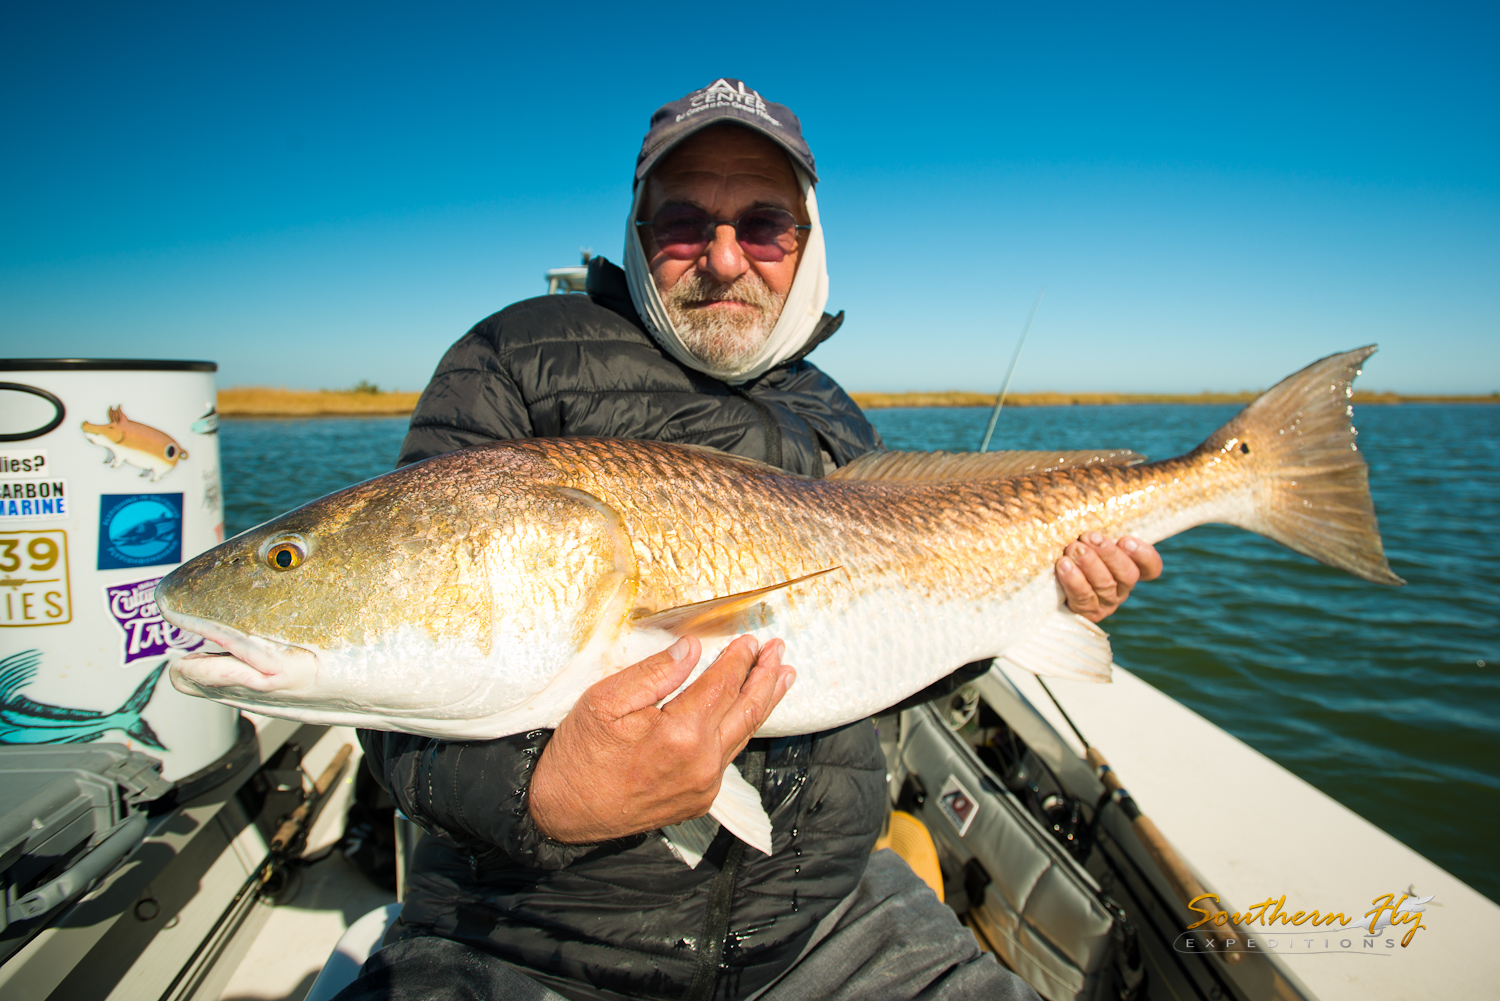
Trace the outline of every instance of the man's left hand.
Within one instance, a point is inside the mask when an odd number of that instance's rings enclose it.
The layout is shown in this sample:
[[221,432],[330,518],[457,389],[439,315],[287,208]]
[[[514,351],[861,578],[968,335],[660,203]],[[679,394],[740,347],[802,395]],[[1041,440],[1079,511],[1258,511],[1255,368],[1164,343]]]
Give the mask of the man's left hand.
[[1137,582],[1156,579],[1162,573],[1162,559],[1153,546],[1133,536],[1123,536],[1117,541],[1109,540],[1098,531],[1085,533],[1065,548],[1065,555],[1056,563],[1056,576],[1065,593],[1068,607],[1076,613],[1096,623],[1113,613],[1126,599]]

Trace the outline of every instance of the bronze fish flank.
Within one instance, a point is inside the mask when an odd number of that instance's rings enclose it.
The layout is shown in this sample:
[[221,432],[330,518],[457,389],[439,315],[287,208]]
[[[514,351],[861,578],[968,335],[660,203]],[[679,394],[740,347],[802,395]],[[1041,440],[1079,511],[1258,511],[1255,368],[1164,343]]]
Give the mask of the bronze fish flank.
[[1238,525],[1376,583],[1400,584],[1386,563],[1351,418],[1351,385],[1373,346],[1325,358],[1281,382],[1185,456],[1152,463],[1131,452],[946,454],[876,453],[820,479],[803,478],[713,450],[640,441],[589,439],[519,439],[438,456],[321,498],[236,537],[183,565],[160,583],[155,600],[167,620],[221,644],[228,655],[191,654],[171,668],[178,689],[268,715],[465,739],[490,738],[557,724],[589,685],[690,633],[704,640],[703,668],[738,631],[785,639],[799,678],[760,733],[767,736],[819,731],[876,713],[971,661],[1000,656],[1036,673],[1107,682],[1112,657],[1103,631],[1065,610],[1052,567],[1064,546],[1083,532],[1132,533],[1153,542],[1209,521]]

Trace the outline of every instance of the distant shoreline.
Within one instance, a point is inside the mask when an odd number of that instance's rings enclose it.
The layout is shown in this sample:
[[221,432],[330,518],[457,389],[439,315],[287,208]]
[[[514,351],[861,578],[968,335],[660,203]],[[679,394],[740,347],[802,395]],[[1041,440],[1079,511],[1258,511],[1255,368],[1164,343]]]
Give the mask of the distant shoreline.
[[[420,394],[416,392],[316,391],[264,387],[231,387],[218,391],[218,414],[228,417],[382,416],[400,416],[412,413]],[[1259,393],[1141,394],[1040,392],[1011,394],[1005,399],[1008,407],[1050,406],[1089,406],[1135,404],[1247,404]],[[849,394],[862,409],[992,407],[995,401],[992,394],[957,391],[937,392],[883,393],[856,392]],[[1355,392],[1352,402],[1356,404],[1449,403],[1478,404],[1500,404],[1500,394],[1478,395],[1419,395]]]
[[[1150,404],[1200,405],[1211,404],[1246,404],[1258,398],[1260,391],[1246,391],[1234,393],[1162,394],[1037,392],[1008,394],[1004,405],[1016,407],[1049,406],[1084,406]],[[883,393],[854,392],[849,394],[862,409],[933,407],[994,407],[995,394],[958,391],[937,392]],[[1477,404],[1500,404],[1500,394],[1469,395],[1399,394],[1354,391],[1353,404],[1452,403]]]

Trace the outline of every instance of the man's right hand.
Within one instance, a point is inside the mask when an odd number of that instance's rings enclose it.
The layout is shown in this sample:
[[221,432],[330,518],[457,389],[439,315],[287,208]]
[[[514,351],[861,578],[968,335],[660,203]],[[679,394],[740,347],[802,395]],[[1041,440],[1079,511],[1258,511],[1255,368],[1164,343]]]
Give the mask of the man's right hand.
[[761,648],[753,636],[739,636],[695,682],[659,709],[655,706],[685,682],[701,656],[702,646],[694,636],[680,639],[670,649],[620,671],[589,688],[558,727],[537,762],[530,785],[530,811],[542,833],[558,842],[589,843],[643,832],[704,815],[717,796],[724,771],[768,717],[795,680],[795,669],[780,662],[784,645],[778,638]]

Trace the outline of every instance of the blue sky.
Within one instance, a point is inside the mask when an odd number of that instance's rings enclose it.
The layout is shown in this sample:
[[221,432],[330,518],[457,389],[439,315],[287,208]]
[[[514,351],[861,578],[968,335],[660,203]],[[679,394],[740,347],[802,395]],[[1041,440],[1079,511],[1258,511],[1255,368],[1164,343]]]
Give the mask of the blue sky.
[[0,36],[0,348],[6,356],[193,357],[220,361],[220,385],[347,386],[360,379],[419,389],[447,345],[489,312],[541,291],[543,270],[575,262],[581,246],[618,260],[634,156],[653,108],[725,74],[796,110],[818,159],[835,308],[848,311],[847,326],[813,358],[850,389],[995,389],[1037,289],[1047,288],[1014,389],[1185,391],[1260,387],[1328,352],[1379,341],[1362,386],[1418,392],[1500,391],[1500,20],[1493,5],[991,5],[654,8],[620,4],[428,6],[164,4],[11,8]]

